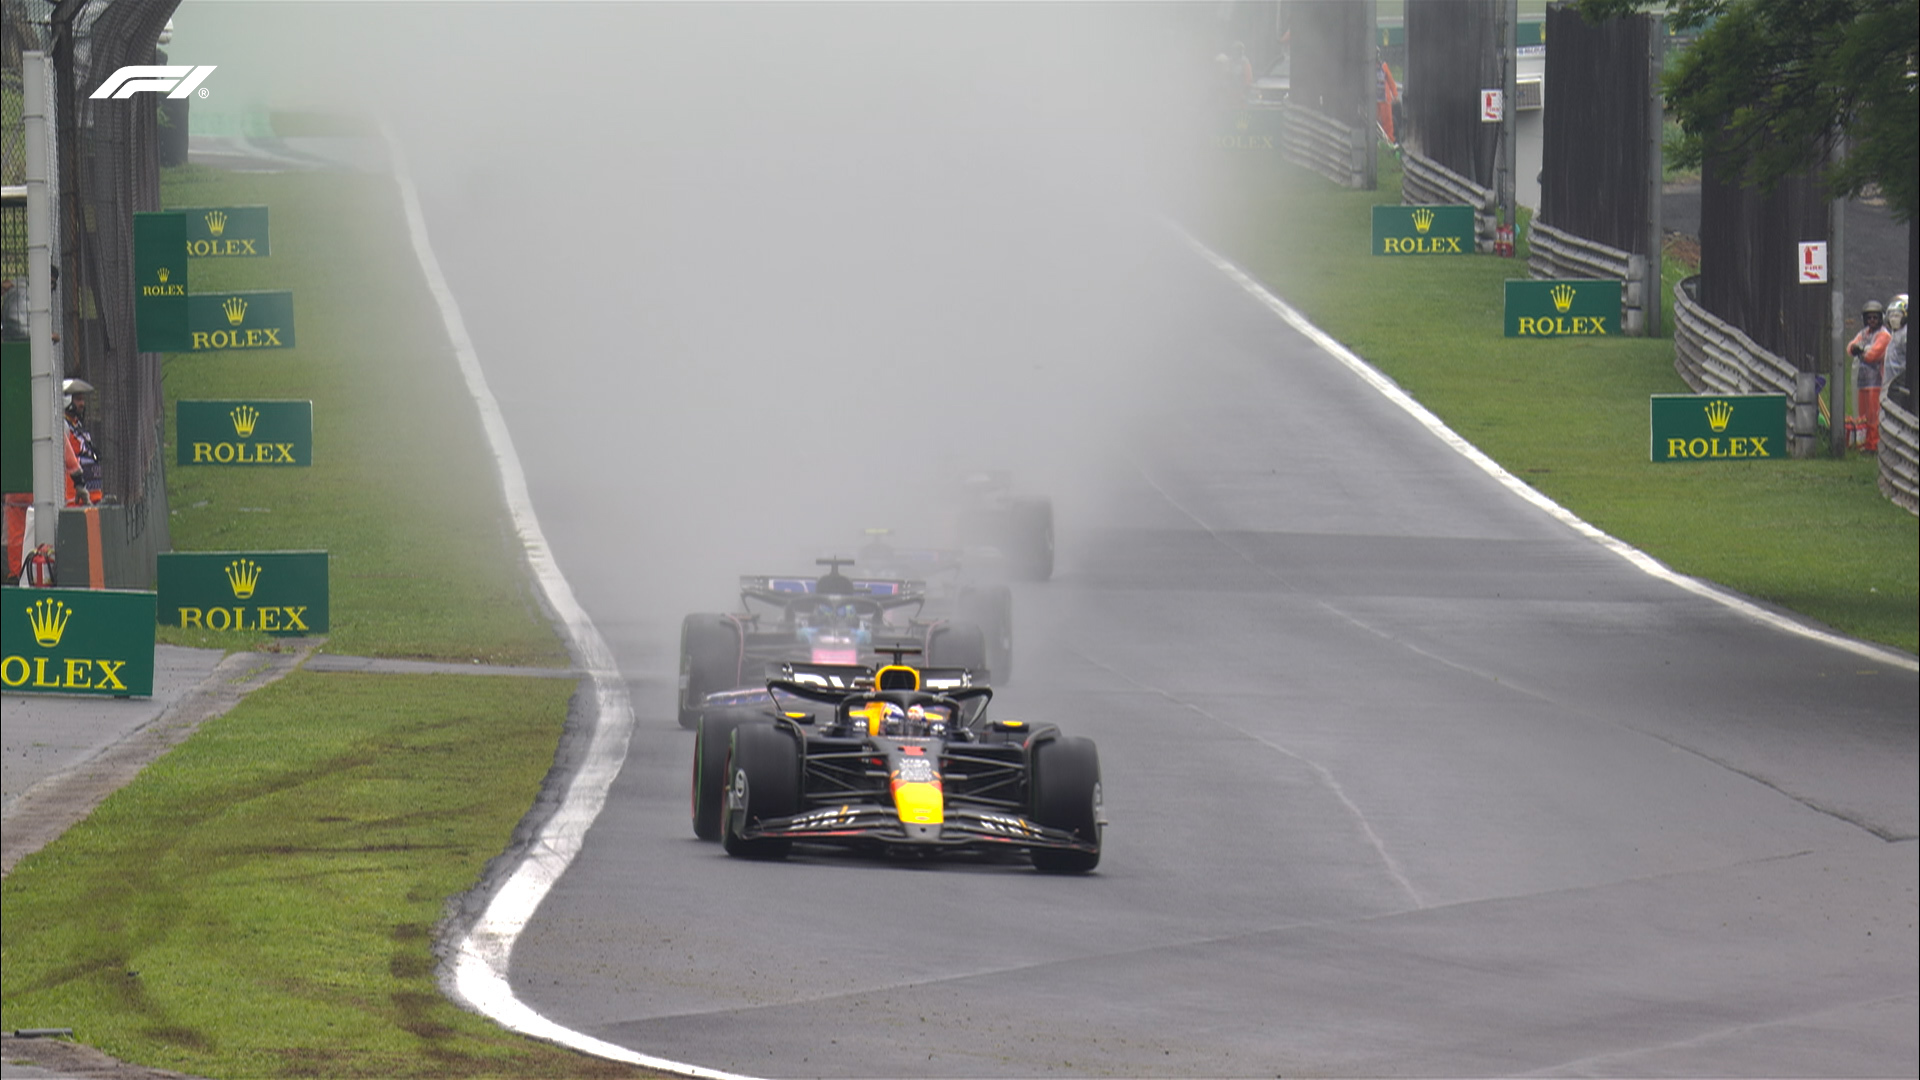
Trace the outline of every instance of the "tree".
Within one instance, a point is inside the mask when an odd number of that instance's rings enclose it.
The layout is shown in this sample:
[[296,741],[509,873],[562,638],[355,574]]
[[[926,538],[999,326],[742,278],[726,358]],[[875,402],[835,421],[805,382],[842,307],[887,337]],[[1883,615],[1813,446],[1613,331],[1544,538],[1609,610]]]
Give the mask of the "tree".
[[[1914,221],[1920,157],[1920,109],[1916,109],[1916,70],[1920,68],[1920,0],[1676,0],[1667,16],[1674,29],[1701,31],[1665,74],[1663,92],[1684,133],[1674,152],[1677,164],[1698,164],[1705,156],[1745,182],[1766,189],[1788,174],[1811,170],[1827,162],[1836,130],[1844,135],[1838,161],[1827,166],[1826,177],[1834,196],[1850,196],[1877,185],[1900,221]],[[1591,22],[1649,7],[1649,0],[1577,0],[1583,15]]]

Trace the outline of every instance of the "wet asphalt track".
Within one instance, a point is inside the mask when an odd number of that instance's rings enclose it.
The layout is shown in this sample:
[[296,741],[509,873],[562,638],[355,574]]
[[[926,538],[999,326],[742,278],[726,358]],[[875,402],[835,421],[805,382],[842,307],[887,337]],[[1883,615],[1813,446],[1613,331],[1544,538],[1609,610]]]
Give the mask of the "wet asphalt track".
[[[546,521],[586,603],[623,657],[641,714],[626,769],[584,851],[520,942],[512,972],[520,996],[549,1017],[606,1040],[714,1068],[772,1076],[1291,1075],[1910,1075],[1916,1059],[1915,675],[1748,621],[1652,578],[1516,499],[1188,254],[1154,246],[1192,335],[1166,354],[1179,376],[1111,421],[1125,445],[1060,500],[1063,545],[1058,580],[1017,592],[1018,678],[999,702],[1004,714],[1057,720],[1100,741],[1111,827],[1101,872],[1087,878],[1046,878],[1016,865],[905,865],[831,855],[772,865],[740,863],[691,838],[685,815],[689,741],[670,714],[673,612],[642,611],[594,590],[591,559],[618,560],[618,539],[565,510]],[[515,434],[537,477],[544,457],[537,428]]]
[[[1080,196],[1072,170],[973,171],[981,157],[849,140],[843,160],[787,168],[845,132],[813,128],[789,145],[752,128],[611,164],[627,143],[528,130],[520,170],[473,170],[424,126],[401,123],[437,248],[510,425],[553,551],[628,674],[639,716],[625,768],[583,850],[519,941],[511,976],[521,998],[557,1023],[661,1057],[763,1076],[1914,1075],[1917,1014],[1915,672],[1767,627],[1649,576],[1513,495],[1155,226]],[[939,451],[1016,458],[1026,482],[1054,494],[1062,533],[1057,579],[1016,588],[1017,676],[995,706],[1004,715],[1057,722],[1099,741],[1111,827],[1099,873],[1062,879],[999,863],[902,864],[832,854],[745,864],[693,839],[686,815],[691,742],[671,713],[675,636],[683,612],[728,604],[733,578],[801,550],[818,555],[876,524],[875,460],[902,487]],[[928,358],[945,381],[931,392],[903,369]]]

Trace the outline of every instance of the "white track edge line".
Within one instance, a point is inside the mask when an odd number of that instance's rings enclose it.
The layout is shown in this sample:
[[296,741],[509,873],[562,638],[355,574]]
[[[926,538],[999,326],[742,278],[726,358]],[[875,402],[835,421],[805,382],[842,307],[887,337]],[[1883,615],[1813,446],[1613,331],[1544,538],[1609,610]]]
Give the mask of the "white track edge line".
[[1920,658],[1814,627],[1779,614],[1710,583],[1674,571],[1646,553],[1594,527],[1503,468],[1406,393],[1396,383],[1317,326],[1237,266],[1176,225],[1183,240],[1207,262],[1402,409],[1450,447],[1514,493],[1577,532],[1598,543],[1648,575],[1715,602],[1748,619],[1838,648],[1871,660],[1911,671],[1920,671]]
[[646,1055],[566,1027],[540,1014],[513,994],[508,971],[513,946],[550,890],[576,857],[625,759],[634,719],[626,687],[610,649],[580,604],[552,555],[534,511],[524,474],[497,402],[488,385],[455,300],[433,252],[406,159],[389,124],[381,123],[405,211],[412,245],[481,418],[512,519],[530,567],[593,686],[595,711],[588,753],[553,815],[544,823],[523,860],[503,882],[453,952],[445,987],[457,1000],[508,1029],[601,1058],[705,1080],[746,1080],[734,1074]]

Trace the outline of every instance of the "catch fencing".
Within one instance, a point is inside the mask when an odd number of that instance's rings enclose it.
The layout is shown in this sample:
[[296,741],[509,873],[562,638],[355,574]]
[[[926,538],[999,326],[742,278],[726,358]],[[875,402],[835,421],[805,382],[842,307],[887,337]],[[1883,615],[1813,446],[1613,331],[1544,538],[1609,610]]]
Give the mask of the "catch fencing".
[[1342,0],[1297,0],[1288,6],[1291,47],[1290,84],[1284,116],[1283,145],[1289,158],[1344,186],[1367,190],[1377,186],[1374,152],[1373,5]]
[[97,101],[88,96],[107,76],[124,65],[157,63],[156,42],[180,0],[69,0],[52,8],[50,43],[58,85],[53,101],[57,117],[61,245],[55,250],[61,274],[64,373],[85,379],[96,387],[89,418],[101,452],[104,492],[109,502],[119,504],[127,542],[143,554],[136,564],[152,567],[151,555],[168,548],[168,521],[161,442],[164,404],[160,354],[138,352],[134,320],[132,231],[134,213],[159,209],[158,102],[162,96],[150,93]]
[[1529,271],[1534,278],[1600,277],[1624,280],[1623,329],[1634,336],[1659,333],[1660,273],[1661,102],[1655,89],[1664,37],[1659,18],[1649,15],[1620,16],[1592,25],[1572,6],[1549,7],[1543,29],[1552,52],[1545,74],[1542,138],[1541,206],[1529,236]]
[[1503,18],[1501,0],[1407,0],[1405,16],[1407,58],[1402,111],[1403,202],[1410,204],[1466,204],[1476,208],[1476,248],[1483,253],[1493,251],[1497,223],[1496,158],[1501,125],[1480,122],[1479,97],[1482,88],[1503,85],[1500,32]]
[[1700,229],[1701,269],[1698,299],[1703,308],[1747,333],[1758,345],[1802,371],[1821,373],[1830,285],[1800,285],[1795,270],[1799,242],[1829,240],[1829,201],[1819,178],[1805,174],[1786,177],[1770,192],[1741,185],[1710,157],[1703,166]]
[[1494,188],[1500,125],[1480,122],[1479,98],[1481,89],[1503,85],[1501,29],[1503,4],[1496,0],[1407,0],[1405,14],[1407,57],[1403,112],[1407,127],[1402,147],[1480,188]]

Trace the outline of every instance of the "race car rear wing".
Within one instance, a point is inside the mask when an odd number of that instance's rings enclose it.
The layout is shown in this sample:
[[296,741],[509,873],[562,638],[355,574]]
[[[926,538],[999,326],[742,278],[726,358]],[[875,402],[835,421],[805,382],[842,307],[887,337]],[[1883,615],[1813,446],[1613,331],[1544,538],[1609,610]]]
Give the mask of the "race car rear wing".
[[[739,578],[742,594],[755,594],[776,602],[792,596],[816,594],[818,582],[815,578],[794,576],[746,575]],[[893,578],[851,579],[855,594],[863,593],[879,599],[901,599],[918,596],[926,592],[926,583],[920,580]]]
[[[791,661],[780,664],[780,681],[813,686],[832,691],[866,691],[872,689],[876,668],[869,665],[820,664]],[[975,686],[972,670],[960,667],[924,667],[919,669],[922,688],[928,692],[945,693]]]

